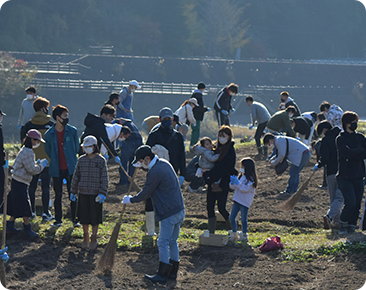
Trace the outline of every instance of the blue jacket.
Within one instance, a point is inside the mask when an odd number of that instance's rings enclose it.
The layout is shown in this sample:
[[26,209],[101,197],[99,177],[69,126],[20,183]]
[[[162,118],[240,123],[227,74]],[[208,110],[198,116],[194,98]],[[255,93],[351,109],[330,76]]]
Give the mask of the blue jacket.
[[[78,160],[77,157],[77,153],[79,149],[79,141],[77,129],[71,125],[67,124],[65,127],[63,147],[66,161],[68,169],[69,175],[73,175]],[[58,147],[56,130],[54,124],[45,134],[44,138],[46,142],[45,145],[45,150],[47,154],[50,158],[49,172],[52,177],[60,177],[59,166]]]
[[146,182],[142,190],[136,195],[131,198],[131,203],[139,202],[151,197],[156,217],[159,222],[184,210],[184,202],[176,174],[170,163],[163,159],[158,159],[149,171],[146,178]]

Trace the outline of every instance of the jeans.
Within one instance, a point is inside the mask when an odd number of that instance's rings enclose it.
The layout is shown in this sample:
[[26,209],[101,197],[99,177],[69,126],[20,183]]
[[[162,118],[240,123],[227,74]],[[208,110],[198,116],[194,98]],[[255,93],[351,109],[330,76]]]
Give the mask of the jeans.
[[340,218],[341,222],[346,222],[351,225],[356,225],[359,216],[359,212],[363,195],[364,187],[363,183],[363,179],[359,178],[360,179],[338,179],[338,186],[341,191],[343,195],[344,201],[344,206]]
[[179,261],[179,250],[177,241],[179,234],[181,224],[184,220],[185,215],[185,211],[183,210],[178,213],[174,215],[162,220],[160,224],[160,230],[157,242],[157,244],[159,251],[159,261],[166,264],[170,264],[169,259],[175,261]]
[[266,128],[267,122],[267,121],[263,123],[262,123],[257,126],[256,132],[254,137],[256,142],[257,147],[260,147],[261,145],[261,138],[263,134],[264,129]]
[[311,150],[307,152],[302,154],[302,158],[300,162],[299,166],[297,166],[293,164],[290,166],[289,173],[290,177],[288,181],[288,186],[287,184],[286,192],[291,193],[295,193],[298,189],[298,187],[300,179],[300,173],[302,169],[303,169],[310,159],[311,155]]
[[344,199],[342,193],[338,187],[338,186],[335,174],[327,176],[328,191],[330,199],[330,207],[327,213],[328,215],[334,222],[339,223],[340,221],[341,210],[344,202]]
[[234,201],[230,215],[230,217],[229,218],[232,226],[232,230],[233,232],[237,232],[237,225],[236,218],[239,211],[241,211],[242,233],[247,233],[248,225],[247,217],[248,213],[248,207],[245,206],[238,203]]
[[[129,175],[131,177],[133,176],[135,169],[135,168],[132,164],[133,159],[135,150],[140,146],[142,145],[140,141],[134,142],[127,142],[125,141],[121,143],[120,148],[121,151],[120,156],[121,162],[123,167]],[[129,184],[128,178],[120,167],[119,168],[120,175],[120,179],[119,183],[122,184]]]
[[[58,177],[53,177],[53,185],[55,193],[55,199],[54,203],[55,215],[56,222],[62,222],[62,209],[63,181],[65,178],[69,199],[71,194],[70,189],[71,185],[72,175],[69,175],[68,170],[60,170],[60,176]],[[73,223],[74,222],[76,222],[76,212],[77,202],[70,201],[71,213]]]
[[228,193],[227,191],[217,192],[212,192],[212,189],[211,184],[208,188],[207,193],[207,206],[208,218],[212,218],[215,217],[215,205],[217,200],[218,209],[221,214],[224,218],[226,221],[229,217],[229,214],[227,210],[226,211],[226,206]]
[[29,186],[29,195],[31,204],[32,212],[34,213],[36,212],[35,207],[35,194],[37,187],[39,178],[41,180],[42,194],[42,198],[43,212],[48,214],[49,207],[50,193],[50,185],[51,177],[49,173],[49,168],[45,167],[41,173],[33,176],[33,177]]
[[196,144],[199,140],[200,132],[200,123],[202,122],[197,120],[196,122],[196,126],[192,125],[191,126],[192,129],[191,138],[190,146],[192,146]]

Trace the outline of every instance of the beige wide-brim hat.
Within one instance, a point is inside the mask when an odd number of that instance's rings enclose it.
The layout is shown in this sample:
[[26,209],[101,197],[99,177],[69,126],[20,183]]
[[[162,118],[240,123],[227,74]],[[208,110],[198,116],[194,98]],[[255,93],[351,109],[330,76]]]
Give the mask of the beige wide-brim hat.
[[193,103],[197,106],[199,106],[198,102],[196,98],[190,98],[189,101],[191,103]]
[[97,145],[97,140],[94,136],[90,135],[88,137],[87,135],[84,139],[82,144],[81,145],[82,147],[86,147],[94,145]]

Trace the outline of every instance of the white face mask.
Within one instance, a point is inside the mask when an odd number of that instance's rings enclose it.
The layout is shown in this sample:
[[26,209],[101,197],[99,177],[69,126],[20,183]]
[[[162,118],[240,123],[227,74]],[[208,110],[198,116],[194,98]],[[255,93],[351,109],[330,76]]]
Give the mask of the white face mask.
[[126,138],[125,137],[121,137],[117,139],[120,141],[121,141],[121,142],[126,140]]
[[145,160],[144,158],[144,162],[141,163],[141,167],[145,169],[149,169],[149,165],[147,165],[145,164]]
[[30,100],[34,99],[32,98],[35,96],[31,94],[27,94],[26,97]]
[[33,150],[34,149],[39,147],[41,143],[39,142],[34,145],[32,145]]
[[84,150],[86,154],[92,154],[94,150],[94,148],[92,147],[84,147]]
[[245,174],[245,168],[241,168],[240,170],[242,174]]
[[222,145],[226,144],[228,142],[228,138],[224,137],[219,137],[219,143]]
[[293,116],[292,112],[290,115],[289,113],[289,117],[292,118]]
[[136,89],[135,88],[131,88],[131,93],[134,93]]

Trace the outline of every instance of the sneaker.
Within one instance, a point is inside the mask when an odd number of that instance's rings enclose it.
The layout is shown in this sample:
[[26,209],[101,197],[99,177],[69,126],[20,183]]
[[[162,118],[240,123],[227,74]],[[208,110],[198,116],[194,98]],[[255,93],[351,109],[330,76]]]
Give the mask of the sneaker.
[[55,221],[51,226],[55,228],[60,228],[58,227],[62,226],[62,222],[59,222]]
[[197,192],[201,193],[205,193],[206,191],[206,189],[201,186],[197,189]]
[[239,241],[244,242],[248,242],[248,233],[239,232]]
[[323,223],[324,229],[329,229],[331,228],[331,224],[332,220],[329,216],[330,215],[327,215],[323,216]]
[[190,185],[188,185],[188,189],[191,193],[195,193],[198,191],[196,190],[195,190],[190,187]]
[[73,227],[76,228],[81,227],[81,224],[78,222],[73,222]]
[[320,189],[327,190],[327,185],[321,185],[317,187]]
[[288,192],[285,190],[286,191],[282,191],[281,190],[280,195],[293,194],[289,192]]
[[346,227],[342,226],[341,226],[338,231],[338,234],[342,236],[347,235],[348,234],[347,229]]
[[42,216],[42,220],[46,222],[50,221],[54,219],[54,217],[49,211],[47,215],[47,213],[43,213]]
[[234,242],[239,240],[239,237],[238,232],[234,232],[231,230],[229,230],[229,239],[230,241],[234,241]]

